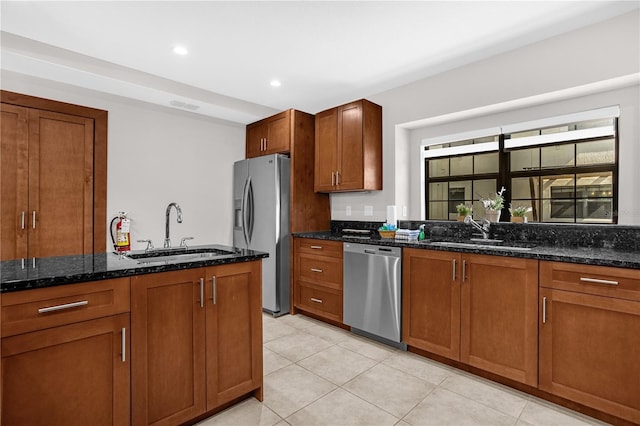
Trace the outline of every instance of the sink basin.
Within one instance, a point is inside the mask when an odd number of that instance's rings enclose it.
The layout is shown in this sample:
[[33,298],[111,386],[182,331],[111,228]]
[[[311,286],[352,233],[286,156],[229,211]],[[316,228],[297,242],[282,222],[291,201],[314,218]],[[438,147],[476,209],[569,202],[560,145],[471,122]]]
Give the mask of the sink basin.
[[235,254],[234,250],[232,251],[208,247],[206,248],[199,247],[201,248],[178,248],[153,250],[148,252],[132,253],[126,254],[125,257],[136,260],[140,263],[146,263],[182,262],[186,261],[201,260],[209,258],[213,258]]
[[491,244],[482,244],[473,242],[469,243],[461,242],[455,242],[442,241],[438,242],[432,242],[428,245],[443,247],[461,248],[478,249],[505,250],[503,251],[530,251],[532,247],[518,246],[499,245]]

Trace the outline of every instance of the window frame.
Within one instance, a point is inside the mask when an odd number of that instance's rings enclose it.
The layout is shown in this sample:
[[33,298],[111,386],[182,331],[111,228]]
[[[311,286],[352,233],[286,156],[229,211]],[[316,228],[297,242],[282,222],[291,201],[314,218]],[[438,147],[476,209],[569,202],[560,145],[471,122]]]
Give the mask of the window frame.
[[[462,156],[475,155],[475,153],[427,158],[422,153],[421,178],[424,187],[422,205],[422,217],[427,220],[431,220],[429,216],[429,184],[438,182],[447,183],[459,181],[471,181],[485,179],[496,179],[496,190],[502,187],[509,188],[513,178],[537,177],[541,187],[543,178],[548,176],[571,175],[575,176],[592,173],[611,173],[612,181],[612,210],[610,222],[586,221],[578,221],[577,206],[578,201],[585,199],[577,197],[577,191],[573,190],[573,199],[574,209],[572,222],[547,220],[543,222],[539,216],[536,223],[609,224],[618,224],[619,170],[619,116],[612,114],[614,132],[613,136],[604,136],[542,144],[519,148],[505,149],[505,135],[515,132],[506,132],[501,127],[498,136],[498,173],[471,174],[455,176],[429,177],[429,161]],[[576,161],[574,166],[566,167],[554,167],[544,168],[540,160],[538,169],[528,170],[511,171],[511,152],[524,149],[539,148],[539,154],[541,158],[543,147],[551,147],[570,144],[574,145],[574,159],[577,159],[577,152],[579,143],[613,139],[614,143],[614,162],[609,164],[595,164],[578,166]],[[511,191],[507,190],[505,194],[505,205],[501,217],[507,219],[511,217],[508,208],[513,198]],[[542,208],[542,188],[538,187],[538,198],[530,200],[539,203],[539,207]],[[433,138],[452,142],[451,137]],[[423,153],[426,146],[433,144],[421,144],[420,148]],[[567,115],[567,117],[576,116],[581,113]],[[588,121],[583,119],[579,119],[574,122]],[[613,110],[614,106],[602,110]],[[544,120],[538,120],[534,123],[542,122]],[[555,116],[552,120],[559,120]]]

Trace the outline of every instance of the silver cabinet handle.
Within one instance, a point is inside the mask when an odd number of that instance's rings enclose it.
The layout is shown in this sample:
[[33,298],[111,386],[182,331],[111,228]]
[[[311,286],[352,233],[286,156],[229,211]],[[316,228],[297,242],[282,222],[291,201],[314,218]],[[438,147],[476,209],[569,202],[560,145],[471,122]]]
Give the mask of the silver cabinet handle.
[[42,314],[45,313],[62,310],[74,308],[82,306],[88,305],[88,300],[83,300],[85,301],[71,302],[73,303],[64,304],[48,307],[38,309],[38,313]]
[[121,358],[122,362],[126,362],[126,328],[122,328],[122,334],[121,332],[122,342],[122,353]]
[[266,151],[268,147],[268,138],[264,138],[264,150]]
[[322,269],[312,268],[311,269],[312,272],[322,273],[323,271]]
[[543,297],[542,310],[542,322],[543,324],[546,323],[547,309],[547,298],[545,297]]
[[340,185],[339,184],[339,171],[336,171],[336,186]]
[[34,209],[32,212],[32,229],[36,229],[36,212]]
[[216,305],[216,276],[213,276],[212,279],[212,304]]
[[464,282],[466,279],[466,260],[463,260],[462,265],[462,281]]
[[22,211],[21,214],[21,229],[24,230],[25,228],[25,211]]
[[203,308],[204,306],[204,278],[200,278],[199,280],[200,288],[200,307]]
[[456,259],[453,259],[452,262],[452,280],[455,281],[456,279]]
[[320,249],[324,248],[321,246],[313,245],[309,247],[312,249]]
[[323,303],[323,300],[315,298],[310,298],[311,301],[318,303]]
[[590,278],[584,277],[580,277],[580,281],[583,282],[598,284],[602,284],[616,286],[619,284],[618,281],[605,280],[601,279]]
[[332,170],[331,175],[331,186],[335,186],[335,174]]

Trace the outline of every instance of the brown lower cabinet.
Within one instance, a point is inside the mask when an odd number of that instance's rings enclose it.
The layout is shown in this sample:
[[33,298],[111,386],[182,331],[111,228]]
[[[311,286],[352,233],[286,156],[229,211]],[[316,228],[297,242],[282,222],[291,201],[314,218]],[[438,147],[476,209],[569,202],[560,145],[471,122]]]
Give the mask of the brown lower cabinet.
[[129,314],[121,314],[2,338],[2,424],[16,426],[49,425],[53,426],[86,425],[130,425],[130,363],[129,348],[130,336],[124,330],[129,330]]
[[540,359],[539,388],[545,391],[605,412],[635,423],[640,423],[640,335],[640,271],[549,262],[540,262]]
[[537,327],[538,260],[415,249],[403,249],[403,340],[409,345],[533,386],[537,385]]
[[13,292],[3,294],[1,307],[2,401],[2,425],[22,426],[45,425],[93,425],[116,426],[130,424],[130,305],[129,278],[113,279]]
[[294,307],[300,310],[334,322],[340,324],[343,320],[343,242],[303,238],[294,238],[293,295]]
[[132,359],[132,419],[134,425],[176,425],[193,419],[243,395],[253,393],[258,399],[262,400],[262,327],[261,304],[261,260],[210,267],[137,276],[132,278],[132,330],[133,336]]

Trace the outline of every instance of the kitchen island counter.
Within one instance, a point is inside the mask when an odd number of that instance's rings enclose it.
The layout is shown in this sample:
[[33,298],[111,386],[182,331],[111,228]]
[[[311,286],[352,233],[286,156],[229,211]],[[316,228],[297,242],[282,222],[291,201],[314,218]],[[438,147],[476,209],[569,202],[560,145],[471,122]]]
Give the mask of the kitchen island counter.
[[0,291],[1,293],[60,285],[162,272],[252,261],[268,257],[267,253],[252,250],[242,249],[221,245],[204,245],[197,248],[210,248],[228,251],[233,253],[213,257],[162,262],[142,262],[112,253],[104,253],[4,261],[0,262]]

